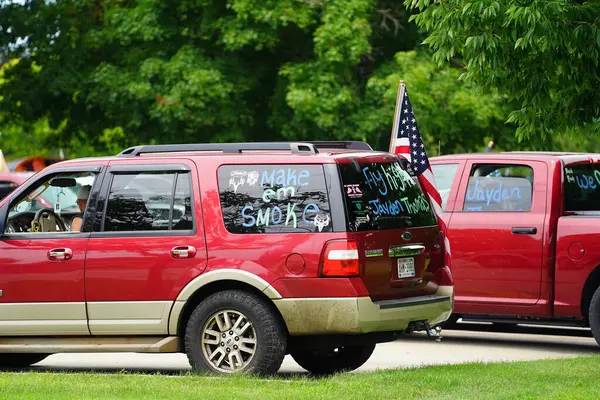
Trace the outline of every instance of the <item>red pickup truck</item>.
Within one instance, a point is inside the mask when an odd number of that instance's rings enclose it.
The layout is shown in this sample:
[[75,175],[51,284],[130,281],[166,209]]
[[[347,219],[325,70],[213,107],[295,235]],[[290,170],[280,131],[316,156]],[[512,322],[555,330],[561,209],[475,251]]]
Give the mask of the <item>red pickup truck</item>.
[[452,321],[459,318],[508,322],[536,321],[540,323],[554,323],[590,326],[596,341],[600,342],[600,155],[573,153],[508,152],[440,156],[431,159],[432,169],[442,196],[453,258],[453,276],[455,280],[455,306]]

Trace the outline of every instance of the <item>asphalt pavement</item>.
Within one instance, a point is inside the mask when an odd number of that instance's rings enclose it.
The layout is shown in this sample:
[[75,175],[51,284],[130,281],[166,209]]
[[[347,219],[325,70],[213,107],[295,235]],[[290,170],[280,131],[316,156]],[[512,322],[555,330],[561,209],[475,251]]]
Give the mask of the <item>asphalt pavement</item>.
[[[571,357],[600,354],[600,348],[592,337],[589,329],[576,329],[536,328],[524,326],[499,329],[485,325],[464,324],[458,324],[459,329],[442,331],[442,341],[436,342],[423,333],[410,334],[394,342],[378,345],[372,357],[359,371],[371,371],[379,369],[404,368],[440,364],[453,364],[469,362],[492,362],[529,360]],[[108,373],[125,371],[136,372],[165,373],[169,374],[184,372],[190,369],[186,356],[182,354],[91,353],[55,354],[33,367],[34,370],[51,371],[99,371]],[[279,373],[301,373],[306,372],[287,355]]]

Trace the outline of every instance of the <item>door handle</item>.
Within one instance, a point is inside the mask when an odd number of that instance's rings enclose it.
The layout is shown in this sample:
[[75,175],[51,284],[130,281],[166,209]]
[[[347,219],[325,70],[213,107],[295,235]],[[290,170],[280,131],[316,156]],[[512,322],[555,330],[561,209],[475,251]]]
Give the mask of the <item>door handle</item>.
[[173,258],[180,259],[184,259],[191,258],[195,257],[196,253],[197,252],[195,247],[193,246],[179,246],[172,249],[171,250],[171,255]]
[[511,230],[513,234],[536,234],[537,232],[537,228],[533,227],[513,227]]
[[56,248],[58,249],[53,249],[48,251],[47,256],[49,260],[54,261],[65,261],[69,260],[73,257],[73,253],[71,249],[67,248]]

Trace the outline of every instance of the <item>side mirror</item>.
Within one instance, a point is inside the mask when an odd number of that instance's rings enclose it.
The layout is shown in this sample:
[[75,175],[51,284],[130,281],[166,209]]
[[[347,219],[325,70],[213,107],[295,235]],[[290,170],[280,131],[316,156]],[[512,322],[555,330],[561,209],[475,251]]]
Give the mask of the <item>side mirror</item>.
[[55,187],[63,187],[61,188],[68,187],[75,187],[77,183],[75,179],[73,178],[65,178],[59,177],[57,178],[53,178],[50,182],[50,186]]

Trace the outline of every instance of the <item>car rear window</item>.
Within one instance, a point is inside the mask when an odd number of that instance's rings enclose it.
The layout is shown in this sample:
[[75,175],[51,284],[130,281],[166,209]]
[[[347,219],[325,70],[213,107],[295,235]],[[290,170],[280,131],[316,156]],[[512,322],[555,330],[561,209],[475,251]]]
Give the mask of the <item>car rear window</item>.
[[564,167],[565,175],[565,184],[564,197],[565,211],[600,211],[600,165],[592,164],[583,164]]
[[323,167],[322,165],[229,165],[221,166],[218,171],[218,180],[224,223],[229,232],[238,234],[251,233],[305,233],[332,232],[332,225],[329,200]]
[[344,189],[344,195],[348,218],[348,230],[355,231],[386,230],[436,225],[436,221],[428,201],[414,177],[408,172],[406,167],[396,161],[383,163],[356,162],[349,164],[340,164],[339,167]]

